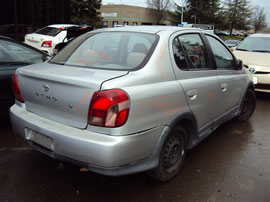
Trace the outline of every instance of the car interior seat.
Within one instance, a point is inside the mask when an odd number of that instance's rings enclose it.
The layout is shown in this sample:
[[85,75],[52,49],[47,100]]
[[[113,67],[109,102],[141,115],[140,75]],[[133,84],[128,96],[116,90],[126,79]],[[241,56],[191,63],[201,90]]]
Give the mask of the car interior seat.
[[142,43],[138,43],[136,44],[135,44],[133,48],[131,53],[128,54],[127,61],[127,65],[131,67],[137,67],[143,60],[146,55],[147,51],[147,47],[143,44]]

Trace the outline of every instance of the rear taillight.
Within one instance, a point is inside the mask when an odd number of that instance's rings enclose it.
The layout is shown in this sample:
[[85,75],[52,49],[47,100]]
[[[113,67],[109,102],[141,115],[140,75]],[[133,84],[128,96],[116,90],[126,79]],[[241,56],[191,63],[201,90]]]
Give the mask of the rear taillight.
[[44,41],[41,46],[44,47],[48,48],[51,47],[52,47],[52,41]]
[[120,89],[114,89],[110,90],[100,91],[95,92],[92,98],[89,109],[88,120],[88,124],[91,125],[99,126],[104,127],[119,127],[125,124],[128,118],[129,110],[130,106],[129,99],[127,93]]
[[12,87],[15,98],[16,99],[21,102],[24,103],[24,99],[23,98],[20,91],[19,86],[17,74],[14,72],[12,75]]

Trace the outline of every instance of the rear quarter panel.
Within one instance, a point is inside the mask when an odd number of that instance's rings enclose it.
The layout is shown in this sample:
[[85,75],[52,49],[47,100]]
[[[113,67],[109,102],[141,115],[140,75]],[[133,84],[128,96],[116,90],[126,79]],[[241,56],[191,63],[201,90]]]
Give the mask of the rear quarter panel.
[[160,126],[164,126],[178,113],[189,111],[185,96],[180,85],[176,80],[172,67],[169,55],[168,46],[168,41],[170,34],[165,32],[160,36],[160,40],[151,58],[145,67],[136,71],[132,71],[126,76],[105,82],[102,86],[102,89],[120,88],[124,90],[128,93],[130,100],[130,110],[127,123],[122,127],[110,129],[110,134],[115,135],[131,134]]

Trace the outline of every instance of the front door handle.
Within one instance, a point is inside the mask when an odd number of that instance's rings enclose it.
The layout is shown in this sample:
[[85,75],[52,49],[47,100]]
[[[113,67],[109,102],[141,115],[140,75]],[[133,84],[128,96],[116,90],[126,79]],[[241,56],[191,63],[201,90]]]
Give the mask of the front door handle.
[[227,83],[223,83],[222,82],[221,87],[222,92],[225,92],[227,90],[228,84]]
[[190,100],[195,100],[197,98],[198,90],[197,89],[193,89],[188,91],[187,92],[187,96],[188,96]]

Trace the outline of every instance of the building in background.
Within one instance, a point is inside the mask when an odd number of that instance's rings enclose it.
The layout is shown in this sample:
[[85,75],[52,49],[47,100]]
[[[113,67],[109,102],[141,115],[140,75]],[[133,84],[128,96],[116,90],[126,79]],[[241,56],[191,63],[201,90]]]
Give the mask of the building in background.
[[[29,0],[25,1],[21,0],[11,0],[9,1],[5,0],[1,1],[0,14],[0,35],[11,37],[11,38],[23,41],[24,39],[24,35],[35,31],[40,28],[53,24],[71,24],[71,19],[70,0]],[[103,19],[103,27],[110,27],[128,25],[155,25],[156,21],[151,12],[153,9],[142,7],[134,6],[119,4],[121,5],[114,4],[109,5],[102,5],[100,11],[99,9],[100,14]],[[166,21],[161,24],[164,25],[168,25],[172,24],[168,21]]]
[[[151,9],[142,7],[134,6],[119,4],[111,4],[109,5],[102,5],[100,11],[101,15],[103,18],[103,23],[104,27],[111,27],[127,25],[154,25],[156,20],[155,19],[151,14]],[[162,25],[169,25],[170,23],[169,21],[165,21]]]

